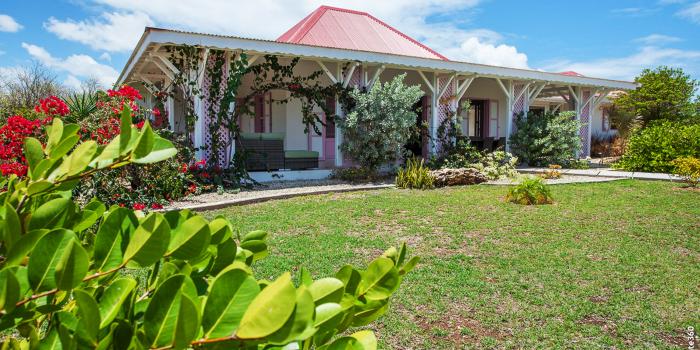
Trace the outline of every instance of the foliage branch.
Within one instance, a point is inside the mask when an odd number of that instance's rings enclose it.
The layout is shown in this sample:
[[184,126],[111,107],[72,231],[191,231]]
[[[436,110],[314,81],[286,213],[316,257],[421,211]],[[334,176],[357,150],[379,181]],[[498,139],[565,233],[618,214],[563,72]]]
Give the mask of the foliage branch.
[[[221,216],[211,220],[187,211],[147,214],[115,206],[108,208],[96,199],[81,207],[72,202],[70,192],[80,180],[107,169],[114,169],[134,163],[147,164],[159,162],[175,155],[173,143],[156,135],[147,121],[141,129],[134,127],[128,106],[121,114],[119,135],[103,146],[92,139],[79,143],[78,126],[54,119],[48,129],[48,139],[45,147],[35,138],[25,137],[24,150],[29,164],[28,175],[20,179],[14,175],[0,178],[0,218],[0,329],[3,333],[3,349],[71,349],[84,348],[107,349],[175,349],[217,347],[246,349],[277,348],[294,343],[301,349],[376,349],[376,337],[367,329],[347,336],[339,335],[351,327],[365,326],[383,314],[403,278],[418,262],[417,256],[408,260],[405,246],[388,250],[362,271],[346,265],[333,277],[313,280],[309,272],[302,267],[297,287],[288,272],[273,281],[256,280],[251,269],[252,263],[267,255],[266,232],[255,231],[242,235],[234,232],[232,224]],[[147,277],[140,282],[133,276],[144,273]]]

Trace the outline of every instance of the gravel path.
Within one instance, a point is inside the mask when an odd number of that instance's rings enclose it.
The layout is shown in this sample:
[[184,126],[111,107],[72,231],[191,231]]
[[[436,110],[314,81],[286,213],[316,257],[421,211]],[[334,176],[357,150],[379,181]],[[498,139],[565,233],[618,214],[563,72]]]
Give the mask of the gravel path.
[[317,194],[388,188],[394,187],[393,182],[385,182],[353,184],[337,180],[310,180],[308,181],[289,181],[269,182],[251,189],[243,190],[239,192],[228,192],[220,195],[215,192],[188,197],[181,201],[173,203],[164,210],[182,209],[199,210],[205,210],[216,209],[234,205],[240,205],[253,203],[276,199],[290,198],[291,197],[312,194]]

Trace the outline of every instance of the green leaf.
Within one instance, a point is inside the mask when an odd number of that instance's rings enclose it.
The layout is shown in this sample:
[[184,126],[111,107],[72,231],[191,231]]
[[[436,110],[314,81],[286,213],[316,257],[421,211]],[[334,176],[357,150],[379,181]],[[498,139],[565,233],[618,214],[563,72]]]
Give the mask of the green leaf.
[[300,279],[300,284],[308,287],[309,286],[313,283],[313,280],[311,275],[308,269],[302,266],[300,269],[300,274],[299,281]]
[[22,229],[19,217],[14,207],[8,203],[6,203],[0,207],[0,218],[3,219],[3,223],[0,227],[0,237],[3,243],[7,247],[8,251],[17,242],[22,238]]
[[75,239],[74,233],[64,229],[56,229],[45,234],[37,243],[29,259],[28,270],[28,279],[31,286],[35,292],[41,292],[56,288],[55,273],[56,267],[61,259],[64,251]]
[[128,151],[127,147],[131,138],[132,128],[132,121],[131,110],[128,106],[124,106],[120,116],[120,133],[118,143],[118,154],[124,154]]
[[191,299],[188,295],[183,293],[180,299],[180,305],[175,328],[173,343],[175,349],[185,349],[190,348],[190,343],[194,340],[198,333],[200,325],[199,314],[195,301]]
[[118,314],[124,302],[137,285],[136,281],[130,278],[121,278],[112,282],[107,288],[102,295],[99,302],[99,309],[101,321],[99,325],[100,329],[104,328],[110,324]]
[[282,327],[294,311],[296,296],[295,289],[291,282],[291,274],[285,273],[275,281],[269,285],[258,294],[246,311],[241,321],[240,326],[236,334],[240,339],[251,339],[262,338],[273,333]]
[[46,337],[42,339],[37,349],[40,350],[62,350],[63,348],[61,341],[59,337],[56,329],[53,329]]
[[160,347],[172,344],[176,330],[181,303],[182,291],[182,286],[185,279],[184,275],[179,274],[170,277],[160,285],[152,297],[144,315],[144,329],[147,342],[152,347]]
[[224,241],[216,246],[216,253],[214,257],[214,262],[211,268],[210,273],[215,275],[230,265],[235,261],[237,253],[237,247],[235,241],[231,238],[229,238]]
[[144,125],[141,129],[136,140],[134,148],[132,152],[132,158],[136,159],[142,158],[150,154],[153,148],[154,144],[154,140],[155,136],[153,132],[149,122],[147,120]]
[[405,242],[403,242],[401,247],[399,251],[399,255],[396,264],[396,266],[402,266],[405,260],[405,259],[407,252],[407,247]]
[[344,316],[343,309],[341,305],[337,303],[327,303],[316,306],[316,313],[315,322],[314,326],[318,328],[320,332],[324,333],[333,331],[335,328],[342,320]]
[[73,219],[73,231],[77,232],[81,232],[89,228],[97,222],[101,218],[104,213],[106,209],[105,204],[94,198],[83,207],[83,210],[79,213],[79,217]]
[[28,226],[28,230],[32,230],[36,229],[45,228],[51,229],[64,226],[62,225],[72,216],[74,209],[74,204],[70,198],[56,198],[43,204],[31,214]]
[[184,260],[196,258],[203,253],[209,244],[210,236],[209,224],[205,219],[199,216],[193,216],[187,220],[179,227],[173,231],[167,253],[175,258]]
[[336,274],[336,278],[342,281],[345,285],[345,292],[354,296],[356,293],[359,283],[362,278],[360,273],[350,265],[344,265]]
[[43,192],[49,189],[54,186],[53,182],[45,180],[39,180],[37,181],[32,181],[29,185],[27,189],[27,194],[30,195],[35,195],[35,194]]
[[76,175],[82,173],[86,168],[92,161],[97,151],[97,144],[94,140],[89,140],[84,142],[77,146],[75,150],[71,153],[69,162],[66,162],[69,166],[66,172],[67,175],[70,176]]
[[20,295],[20,285],[18,279],[11,270],[6,268],[0,271],[0,311],[6,313],[11,312],[15,309],[15,304],[19,301]]
[[249,273],[239,268],[231,268],[219,274],[212,283],[204,308],[202,319],[202,325],[205,338],[216,338],[231,335],[236,331],[247,308],[260,291],[256,281]]
[[298,341],[307,339],[313,335],[316,331],[313,318],[315,310],[315,306],[312,297],[307,288],[302,286],[296,292],[296,304],[294,312],[281,329],[267,337],[270,343],[284,345],[294,341]]
[[108,213],[99,228],[95,238],[94,253],[95,264],[97,271],[108,271],[122,264],[123,260],[123,252],[130,239],[132,233],[138,225],[138,221],[132,210],[125,208],[116,208]]
[[368,330],[364,330],[355,333],[350,336],[338,338],[334,342],[327,346],[321,347],[322,350],[376,350],[377,346],[377,340],[372,331]]
[[44,157],[43,148],[41,143],[35,138],[31,137],[24,138],[24,154],[26,158],[29,167],[30,173],[32,169],[33,170]]
[[135,164],[148,164],[155,163],[171,158],[177,154],[177,150],[170,141],[160,137],[156,137],[152,143],[152,147],[149,152],[132,160]]
[[310,292],[316,305],[320,305],[326,303],[339,303],[344,293],[345,287],[344,283],[340,280],[335,278],[330,277],[328,278],[324,278],[313,282],[309,288],[309,292]]
[[54,118],[51,125],[47,129],[48,140],[47,141],[46,152],[50,157],[52,154],[52,149],[62,140],[63,132],[63,122],[58,118]]
[[80,290],[73,290],[73,296],[78,304],[79,324],[76,330],[79,336],[87,341],[93,346],[97,346],[97,338],[100,322],[100,314],[97,303],[91,295],[84,291]]
[[167,250],[170,239],[170,228],[167,222],[160,213],[151,213],[142,221],[135,231],[124,254],[124,262],[133,260],[142,266],[149,266],[161,259]]
[[[80,138],[78,135],[71,135],[61,140],[56,146],[51,149],[51,151],[48,155],[54,160],[58,160],[64,156],[79,142]],[[38,178],[42,175],[43,171],[39,172],[33,172],[34,176]],[[48,146],[47,149],[48,152]]]
[[267,238],[268,234],[266,231],[260,230],[257,230],[249,232],[243,236],[242,242],[243,241],[263,241]]
[[35,246],[39,239],[45,235],[49,231],[45,229],[40,229],[31,231],[21,237],[12,247],[9,251],[6,257],[5,266],[11,266],[15,265],[20,264],[25,257],[30,253]]
[[262,240],[245,240],[241,242],[241,248],[245,249],[253,253],[253,262],[261,259],[268,255],[267,244]]
[[374,300],[380,300],[388,298],[398,287],[400,281],[398,272],[394,266],[394,262],[388,258],[381,257],[376,259],[368,266],[367,270],[361,273],[362,279],[358,286],[358,295],[364,295],[365,299]]
[[420,260],[420,257],[416,256],[415,256],[409,260],[401,269],[400,271],[400,275],[403,275],[413,270]]
[[88,254],[78,241],[74,239],[70,244],[66,246],[60,260],[58,262],[55,269],[55,277],[57,288],[60,290],[71,290],[80,284],[87,273],[89,262]]
[[233,236],[233,232],[228,221],[223,218],[217,217],[209,223],[210,230],[211,234],[211,244],[218,244],[224,242],[224,240]]

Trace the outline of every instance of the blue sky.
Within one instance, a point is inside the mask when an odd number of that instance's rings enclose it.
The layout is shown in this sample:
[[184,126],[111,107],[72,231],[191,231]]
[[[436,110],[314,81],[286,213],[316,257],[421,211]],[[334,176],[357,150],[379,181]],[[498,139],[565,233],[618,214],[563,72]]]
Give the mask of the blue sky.
[[146,25],[214,33],[273,39],[321,4],[367,11],[440,52],[452,59],[481,63],[553,71],[573,70],[585,75],[615,79],[632,79],[642,68],[666,65],[682,67],[696,79],[700,79],[700,0],[600,1],[577,2],[573,1],[426,0],[327,0],[258,0],[254,2],[231,0],[58,0],[50,1],[0,0],[0,74],[12,74],[13,69],[30,64],[31,60],[38,60],[53,70],[59,79],[68,85],[78,86],[83,79],[96,78],[104,85],[111,84],[121,69]]

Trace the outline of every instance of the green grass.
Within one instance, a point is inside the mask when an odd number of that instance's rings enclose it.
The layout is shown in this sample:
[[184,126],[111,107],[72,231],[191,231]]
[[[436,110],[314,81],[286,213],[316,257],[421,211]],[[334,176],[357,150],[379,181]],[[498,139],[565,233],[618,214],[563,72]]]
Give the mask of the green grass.
[[283,271],[305,266],[318,278],[331,275],[346,262],[361,266],[390,246],[407,241],[411,252],[424,258],[419,267],[406,277],[387,314],[372,326],[380,339],[380,347],[389,349],[488,348],[678,348],[685,344],[684,331],[688,326],[700,327],[700,195],[669,183],[626,180],[606,183],[552,186],[555,205],[524,206],[503,202],[507,188],[481,185],[427,191],[387,190],[311,196],[226,209],[208,214],[224,213],[242,230],[265,229],[271,233],[270,256],[255,266],[258,278],[273,278]]

